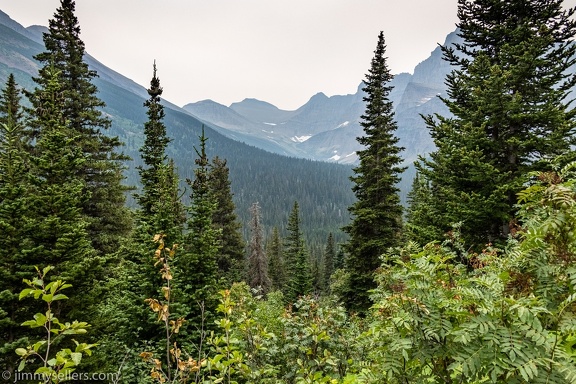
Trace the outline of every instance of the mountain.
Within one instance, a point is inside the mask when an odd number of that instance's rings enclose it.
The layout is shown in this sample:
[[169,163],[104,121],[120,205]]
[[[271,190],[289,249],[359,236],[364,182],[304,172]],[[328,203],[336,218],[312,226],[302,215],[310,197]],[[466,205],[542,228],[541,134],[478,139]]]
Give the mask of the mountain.
[[[342,233],[338,230],[348,222],[347,208],[354,200],[349,178],[353,172],[349,166],[286,157],[255,147],[259,140],[254,140],[253,145],[248,145],[221,134],[222,129],[201,118],[194,117],[190,113],[164,100],[166,114],[165,121],[168,133],[172,140],[168,149],[168,155],[175,159],[182,180],[193,177],[194,160],[196,156],[194,147],[199,145],[198,138],[204,125],[208,139],[207,148],[208,155],[227,159],[230,172],[231,185],[238,214],[242,222],[247,223],[250,215],[248,209],[252,203],[258,201],[262,207],[263,223],[269,229],[276,225],[282,230],[294,202],[298,200],[303,215],[302,230],[316,241],[324,241],[331,231],[342,240]],[[143,144],[143,124],[147,118],[143,104],[148,96],[145,88],[102,64],[94,57],[87,55],[85,59],[91,69],[96,70],[99,76],[94,82],[99,91],[99,97],[107,104],[103,111],[113,122],[108,134],[118,136],[124,143],[123,152],[133,159],[126,164],[126,184],[137,185],[139,177],[135,167],[141,164],[138,150]],[[42,34],[47,28],[40,26],[25,28],[0,11],[0,88],[4,85],[9,74],[13,73],[18,84],[23,88],[30,90],[36,85],[31,78],[36,75],[40,65],[32,57],[43,51]],[[206,107],[216,110],[220,107],[215,103],[207,102]],[[153,63],[149,63],[151,77]],[[237,115],[238,120],[243,120],[242,115]]]
[[[363,134],[360,120],[365,109],[363,83],[359,84],[356,94],[329,96],[321,93],[312,96],[307,103],[293,111],[282,110],[269,103],[254,99],[246,99],[227,107],[209,100],[187,104],[183,108],[194,116],[208,123],[225,136],[277,153],[316,160],[349,164],[355,164],[359,161],[356,152],[362,148],[355,139]],[[390,84],[393,88],[389,96],[395,107],[395,115],[398,126],[397,134],[400,139],[400,145],[406,148],[403,154],[407,165],[412,164],[418,156],[429,152],[435,148],[420,114],[440,113],[444,114],[449,113],[437,96],[445,95],[444,77],[450,72],[450,65],[443,60],[441,51],[438,46],[426,60],[420,63],[415,69],[414,74],[404,73],[396,75]],[[450,44],[458,40],[455,32],[447,37],[445,44]]]
[[195,117],[210,123],[221,133],[231,138],[280,154],[322,161],[333,161],[345,163],[353,163],[357,160],[355,138],[361,130],[356,120],[351,121],[348,117],[358,115],[363,107],[362,100],[355,95],[327,97],[324,93],[317,93],[306,104],[294,111],[281,110],[269,103],[253,99],[246,99],[227,107],[220,104],[215,108],[214,102],[208,101],[187,104],[183,108]]

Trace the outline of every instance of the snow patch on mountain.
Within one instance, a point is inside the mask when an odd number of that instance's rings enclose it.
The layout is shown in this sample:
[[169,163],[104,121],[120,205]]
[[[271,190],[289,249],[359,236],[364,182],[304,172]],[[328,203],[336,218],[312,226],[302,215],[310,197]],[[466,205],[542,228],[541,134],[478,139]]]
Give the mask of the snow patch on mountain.
[[312,137],[312,135],[306,135],[302,136],[293,136],[291,139],[292,141],[300,143],[304,142]]

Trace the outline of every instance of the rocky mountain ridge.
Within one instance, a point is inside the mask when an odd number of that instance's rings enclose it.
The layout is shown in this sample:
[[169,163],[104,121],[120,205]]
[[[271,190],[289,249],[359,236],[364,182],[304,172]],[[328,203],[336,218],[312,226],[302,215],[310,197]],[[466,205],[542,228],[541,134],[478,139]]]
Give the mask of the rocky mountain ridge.
[[[280,154],[316,160],[352,164],[356,164],[358,160],[357,151],[362,148],[355,139],[363,134],[360,122],[365,108],[363,86],[361,82],[355,94],[339,95],[329,97],[322,93],[312,96],[307,103],[293,111],[282,110],[267,102],[254,99],[248,99],[232,104],[228,107],[210,100],[206,100],[185,105],[183,109],[203,121],[209,123],[221,133],[231,138]],[[416,66],[414,74],[402,73],[395,76],[391,83],[393,89],[389,96],[395,107],[395,115],[398,126],[397,134],[400,139],[400,145],[405,148],[404,157],[407,164],[411,164],[419,155],[429,153],[434,147],[420,114],[448,113],[444,105],[437,97],[446,93],[444,78],[450,71],[450,65],[442,60],[442,52],[438,46],[428,58]],[[457,41],[457,34],[453,31],[443,44],[449,45]]]

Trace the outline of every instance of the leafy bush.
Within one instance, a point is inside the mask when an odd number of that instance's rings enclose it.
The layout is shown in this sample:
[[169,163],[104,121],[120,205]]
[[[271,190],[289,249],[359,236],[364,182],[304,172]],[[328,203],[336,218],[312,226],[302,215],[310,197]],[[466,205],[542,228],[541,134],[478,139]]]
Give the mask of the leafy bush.
[[413,244],[385,256],[386,265],[378,273],[379,286],[375,291],[371,326],[361,340],[369,354],[367,365],[360,368],[359,382],[390,383],[411,382],[477,383],[482,382],[505,383],[539,382],[576,383],[575,337],[576,333],[576,272],[575,261],[576,192],[573,180],[569,180],[573,164],[555,172],[532,174],[532,184],[520,194],[521,207],[519,215],[524,224],[508,242],[507,249],[501,250],[487,246],[480,254],[468,253],[456,228],[444,243],[433,242],[422,248]]

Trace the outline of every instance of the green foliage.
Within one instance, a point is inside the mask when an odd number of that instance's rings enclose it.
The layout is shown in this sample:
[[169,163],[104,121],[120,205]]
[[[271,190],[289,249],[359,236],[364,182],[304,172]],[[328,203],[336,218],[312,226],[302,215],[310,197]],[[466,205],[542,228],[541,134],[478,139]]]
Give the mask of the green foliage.
[[519,239],[510,239],[506,251],[486,247],[481,253],[471,253],[463,243],[457,227],[446,242],[428,244],[423,249],[413,244],[387,255],[384,261],[391,266],[378,273],[379,286],[375,293],[371,327],[364,337],[365,348],[370,352],[369,365],[358,377],[361,382],[489,382],[502,383],[525,382],[574,382],[576,375],[574,355],[574,339],[576,312],[574,253],[574,219],[576,199],[573,171],[576,163],[563,167],[555,166],[556,171],[534,173],[531,185],[520,194],[521,207],[519,215],[526,224],[516,232]]
[[[85,46],[80,37],[80,28],[75,12],[75,0],[62,0],[52,19],[49,20],[49,31],[43,35],[46,50],[33,57],[42,64],[37,77],[33,79],[38,87],[28,94],[32,107],[28,112],[33,116],[43,114],[42,95],[50,86],[50,82],[56,80],[60,83],[59,106],[63,121],[67,122],[69,139],[75,139],[74,144],[81,153],[82,163],[72,170],[77,178],[83,181],[83,193],[91,198],[82,203],[82,212],[88,224],[87,228],[92,245],[100,255],[114,252],[119,246],[123,236],[127,234],[130,228],[129,216],[124,205],[126,188],[121,185],[123,178],[123,161],[126,157],[115,152],[120,145],[118,138],[105,136],[103,132],[110,126],[110,121],[102,112],[105,103],[97,97],[98,89],[92,82],[97,76],[96,72],[88,68],[88,64],[84,62]],[[34,120],[30,123],[35,130],[43,129]]]
[[284,308],[282,295],[278,292],[271,292],[265,300],[252,295],[248,286],[242,283],[233,285],[231,290],[222,291],[219,312],[223,317],[217,321],[221,334],[211,338],[212,352],[207,366],[212,368],[212,379],[228,383],[240,382],[253,383],[338,383],[348,373],[353,360],[361,358],[361,352],[354,343],[360,332],[358,321],[348,317],[343,307],[330,300],[322,302],[305,295],[288,308]]
[[186,217],[181,199],[180,183],[173,159],[168,159],[166,152],[167,146],[170,141],[166,133],[166,128],[163,121],[165,115],[163,106],[160,97],[163,91],[160,85],[160,81],[156,74],[156,64],[148,91],[150,98],[143,104],[147,109],[148,120],[144,124],[144,143],[140,150],[141,157],[145,166],[138,166],[142,188],[142,192],[136,195],[139,207],[138,223],[140,232],[145,231],[149,238],[161,232],[169,243],[181,243],[183,227]]
[[61,312],[71,316],[81,315],[91,311],[96,300],[90,301],[80,297],[80,291],[84,294],[94,293],[94,282],[103,280],[102,259],[96,255],[89,237],[88,230],[89,224],[81,209],[91,196],[85,190],[86,184],[78,175],[77,171],[83,166],[85,160],[78,144],[79,136],[72,132],[63,114],[64,97],[58,71],[53,68],[48,72],[51,77],[43,91],[35,94],[35,103],[44,113],[35,116],[34,125],[40,129],[36,135],[34,149],[30,157],[30,181],[27,191],[29,195],[29,209],[24,223],[26,231],[20,240],[23,244],[22,253],[28,265],[50,264],[54,266],[58,278],[64,279],[74,285],[76,289],[66,303],[61,303]]
[[288,219],[288,225],[287,227],[288,233],[284,243],[283,252],[286,269],[286,284],[282,291],[287,302],[295,302],[299,296],[307,295],[312,291],[312,280],[310,264],[302,232],[300,226],[300,215],[298,202],[294,202],[293,208]]
[[274,227],[266,245],[266,255],[268,260],[269,270],[269,274],[271,281],[271,286],[272,290],[282,290],[286,283],[286,268],[282,246],[282,241],[279,234],[278,228]]
[[224,279],[228,284],[241,281],[245,278],[245,248],[241,233],[241,225],[235,212],[236,207],[233,201],[233,195],[231,191],[231,183],[229,179],[229,169],[226,160],[217,156],[213,158],[209,168],[208,181],[211,192],[216,204],[212,217],[212,222],[216,230],[220,231],[219,239],[220,245],[220,249],[218,257],[218,265],[219,277]]
[[83,355],[91,355],[94,344],[80,343],[73,339],[75,349],[63,348],[57,351],[51,350],[56,346],[68,335],[81,335],[86,333],[89,326],[86,322],[78,322],[78,321],[62,323],[55,316],[55,303],[69,298],[60,291],[72,286],[60,280],[46,282],[46,275],[54,268],[50,266],[40,271],[37,267],[38,277],[32,280],[24,280],[28,288],[23,289],[18,296],[20,300],[29,297],[45,302],[47,308],[45,313],[36,313],[33,320],[26,321],[21,325],[33,328],[43,328],[46,337],[25,348],[18,348],[14,351],[20,358],[20,363],[17,371],[23,371],[27,365],[37,366],[35,373],[43,377],[43,383],[58,383],[66,380],[81,362]]
[[27,342],[24,333],[19,325],[23,320],[31,315],[29,308],[18,303],[18,293],[22,286],[22,278],[30,276],[30,270],[23,261],[23,239],[26,235],[28,224],[30,198],[29,193],[29,175],[30,167],[28,147],[29,143],[28,135],[22,120],[22,110],[20,104],[20,93],[13,76],[10,76],[0,96],[0,234],[0,301],[0,340],[4,340],[0,348],[0,365],[11,370],[15,368],[15,357],[12,351],[17,347],[23,347]]
[[155,265],[160,265],[160,273],[164,282],[161,299],[149,298],[145,300],[148,304],[153,312],[158,316],[157,320],[163,323],[165,334],[165,359],[163,362],[159,359],[154,357],[154,353],[146,351],[140,354],[141,358],[152,365],[150,376],[154,381],[161,383],[185,383],[195,373],[199,371],[200,367],[200,363],[189,356],[184,356],[177,343],[173,341],[174,337],[179,333],[181,328],[184,323],[184,318],[173,318],[171,310],[173,290],[171,285],[173,277],[171,269],[171,263],[174,258],[176,250],[176,246],[169,248],[164,244],[164,235],[156,235],[154,240],[158,245],[157,249],[154,255]]
[[[442,226],[439,222],[442,218],[437,210],[437,206],[433,202],[433,193],[430,187],[430,182],[420,175],[418,173],[413,181],[412,188],[407,197],[408,207],[405,226],[405,236],[409,239],[419,244],[426,244],[435,240],[442,238],[443,234],[440,229]],[[437,192],[434,196],[438,196]]]
[[332,233],[330,233],[327,240],[324,252],[324,287],[327,288],[329,287],[330,279],[334,271],[335,265],[334,265],[336,257],[336,250],[335,245],[334,238]]
[[462,1],[458,5],[459,34],[465,41],[452,47],[443,47],[445,59],[455,68],[446,80],[449,98],[443,100],[454,117],[428,116],[426,121],[437,149],[428,159],[421,158],[417,168],[428,184],[429,194],[418,206],[429,205],[428,214],[419,214],[411,224],[424,235],[447,232],[453,223],[463,220],[462,234],[469,244],[479,250],[488,242],[504,241],[513,226],[516,200],[515,194],[522,190],[523,177],[528,172],[545,169],[542,161],[563,154],[574,159],[575,129],[574,111],[568,102],[570,89],[576,82],[576,77],[570,67],[576,63],[576,47],[573,43],[576,27],[572,20],[574,9],[564,10],[561,1],[518,0],[505,2],[490,0]]
[[[221,235],[220,231],[214,227],[212,219],[216,205],[208,183],[209,169],[209,163],[206,153],[206,138],[203,133],[200,138],[201,144],[195,160],[197,166],[194,170],[195,176],[194,180],[187,180],[191,190],[191,202],[181,254],[174,266],[174,274],[178,285],[175,288],[178,293],[178,304],[182,305],[182,316],[187,318],[191,324],[201,324],[204,316],[207,320],[208,328],[212,325],[217,304],[218,278],[218,270],[217,259],[220,248],[219,240]],[[193,334],[196,342],[200,336],[197,331],[189,329]],[[195,309],[200,305],[203,309],[202,313]]]
[[370,305],[368,291],[376,286],[372,275],[379,265],[379,256],[388,248],[398,243],[402,225],[402,211],[397,184],[404,169],[400,167],[402,160],[399,153],[404,149],[398,146],[399,139],[394,135],[397,128],[394,118],[393,105],[388,97],[392,89],[389,83],[393,77],[388,68],[385,53],[386,49],[383,32],[380,32],[377,45],[363,89],[367,95],[364,99],[366,103],[366,109],[361,122],[365,135],[358,138],[358,142],[366,148],[357,152],[360,163],[354,170],[355,174],[351,179],[354,183],[353,190],[358,200],[348,209],[353,216],[353,222],[342,229],[351,236],[345,247],[348,254],[346,265],[350,278],[350,285],[343,299],[348,308],[357,311],[366,311]]

